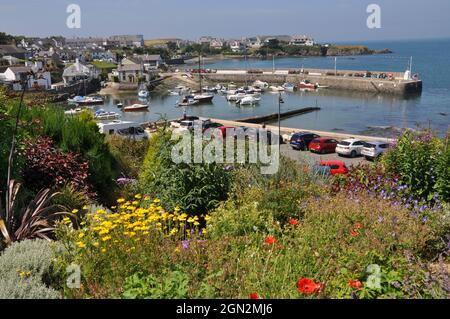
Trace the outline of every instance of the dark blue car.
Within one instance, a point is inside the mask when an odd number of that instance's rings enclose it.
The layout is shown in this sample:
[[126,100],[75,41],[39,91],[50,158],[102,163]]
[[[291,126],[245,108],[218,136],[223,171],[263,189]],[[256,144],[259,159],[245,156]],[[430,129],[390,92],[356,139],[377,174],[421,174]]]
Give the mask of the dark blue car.
[[296,150],[300,150],[305,151],[309,149],[309,146],[313,139],[320,138],[320,136],[319,135],[307,132],[298,132],[300,133],[295,133],[291,138],[290,144],[293,149]]

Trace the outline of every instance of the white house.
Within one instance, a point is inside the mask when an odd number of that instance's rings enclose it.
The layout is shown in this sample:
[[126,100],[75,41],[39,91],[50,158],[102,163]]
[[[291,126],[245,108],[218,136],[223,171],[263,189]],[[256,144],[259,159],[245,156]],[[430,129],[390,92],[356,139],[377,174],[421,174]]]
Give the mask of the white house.
[[120,82],[137,83],[141,80],[144,79],[142,80],[148,81],[149,78],[147,73],[144,73],[144,66],[141,64],[120,64],[117,69],[118,77]]
[[252,37],[247,39],[246,38],[246,43],[247,47],[254,49],[258,49],[262,47],[262,42],[260,37]]
[[78,58],[75,63],[65,69],[63,73],[63,81],[66,86],[79,81],[80,80],[85,79],[90,80],[99,78],[101,72],[97,68],[92,65],[85,65],[79,62]]
[[313,38],[312,40],[312,38],[305,35],[295,35],[297,36],[292,36],[289,42],[289,45],[300,46],[314,46],[315,43]]
[[237,53],[241,52],[244,48],[244,45],[239,41],[231,41],[229,44],[232,51],[232,52]]
[[47,90],[51,88],[52,83],[51,80],[51,76],[49,72],[38,70],[34,71],[31,67],[27,66],[18,66],[16,67],[10,67],[0,76],[4,82],[11,84],[14,90],[21,90],[23,82],[27,81],[28,89],[43,89]]

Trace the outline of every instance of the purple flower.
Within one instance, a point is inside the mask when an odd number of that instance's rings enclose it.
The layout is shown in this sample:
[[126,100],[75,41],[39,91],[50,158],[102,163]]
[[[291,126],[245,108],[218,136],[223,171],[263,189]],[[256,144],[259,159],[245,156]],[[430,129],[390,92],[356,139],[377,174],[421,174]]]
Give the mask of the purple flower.
[[182,241],[182,249],[186,250],[189,249],[190,245],[190,242],[188,241]]

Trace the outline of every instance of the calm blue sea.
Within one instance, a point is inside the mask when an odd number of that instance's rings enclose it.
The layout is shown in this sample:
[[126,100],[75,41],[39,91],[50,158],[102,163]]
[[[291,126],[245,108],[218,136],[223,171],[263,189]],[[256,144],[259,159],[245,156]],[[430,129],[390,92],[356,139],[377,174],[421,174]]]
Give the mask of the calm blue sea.
[[[339,131],[357,134],[390,135],[399,128],[431,127],[444,135],[450,124],[450,39],[440,39],[438,40],[381,42],[359,43],[374,49],[390,48],[395,53],[386,55],[339,57],[337,63],[339,69],[390,71],[405,71],[409,65],[410,57],[413,56],[413,73],[418,73],[424,82],[424,90],[420,97],[403,98],[395,96],[323,90],[316,92],[285,93],[283,111],[302,107],[319,105],[322,111],[287,119],[281,125],[288,127],[333,131]],[[235,119],[256,115],[275,113],[277,109],[277,96],[268,93],[263,96],[260,105],[254,108],[241,108],[229,103],[221,96],[216,96],[213,105],[197,106],[188,109],[189,114],[212,118]],[[169,118],[180,117],[183,111],[174,107],[177,97],[169,96],[152,96],[150,113],[124,114],[123,118],[140,122],[157,119],[162,113]],[[334,57],[313,57],[311,58],[276,58],[276,68],[334,68]],[[272,60],[242,60],[237,59],[215,62],[204,66],[208,68],[272,68]],[[105,108],[114,110],[117,100],[110,99]],[[121,99],[126,104],[132,102],[135,96]]]

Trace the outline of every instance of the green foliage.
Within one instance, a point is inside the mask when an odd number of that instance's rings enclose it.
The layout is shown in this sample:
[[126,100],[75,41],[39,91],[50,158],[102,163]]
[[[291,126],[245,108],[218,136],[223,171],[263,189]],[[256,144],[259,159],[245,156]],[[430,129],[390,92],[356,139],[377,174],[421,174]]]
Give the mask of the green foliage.
[[144,160],[148,150],[148,141],[144,140],[142,141],[124,138],[116,135],[112,135],[107,137],[108,144],[110,145],[110,149],[118,164],[119,165],[121,174],[129,178],[137,179],[141,170]]
[[0,256],[0,299],[56,299],[61,297],[60,293],[48,286],[53,282],[53,263],[55,244],[42,240],[26,240],[26,241],[15,243],[6,249]]
[[141,274],[136,274],[126,279],[124,286],[123,298],[128,299],[186,299],[188,296],[188,291],[189,277],[185,273],[178,271],[164,271],[159,278],[152,275],[144,276]]
[[141,188],[143,193],[152,194],[161,199],[167,209],[172,210],[176,207],[180,207],[182,211],[192,214],[206,214],[217,206],[219,202],[227,198],[230,181],[229,174],[225,171],[223,166],[218,164],[208,164],[204,163],[198,164],[175,164],[171,157],[171,151],[176,142],[171,139],[171,133],[168,131],[162,131],[152,136],[149,144],[149,150],[144,162],[140,179]]
[[436,194],[440,199],[448,202],[450,199],[450,153],[449,136],[443,139],[440,139],[430,132],[418,133],[409,131],[400,137],[395,148],[392,149],[384,158],[382,162],[387,171],[399,175],[401,183],[408,185],[411,195],[416,198],[428,201],[432,201]]

